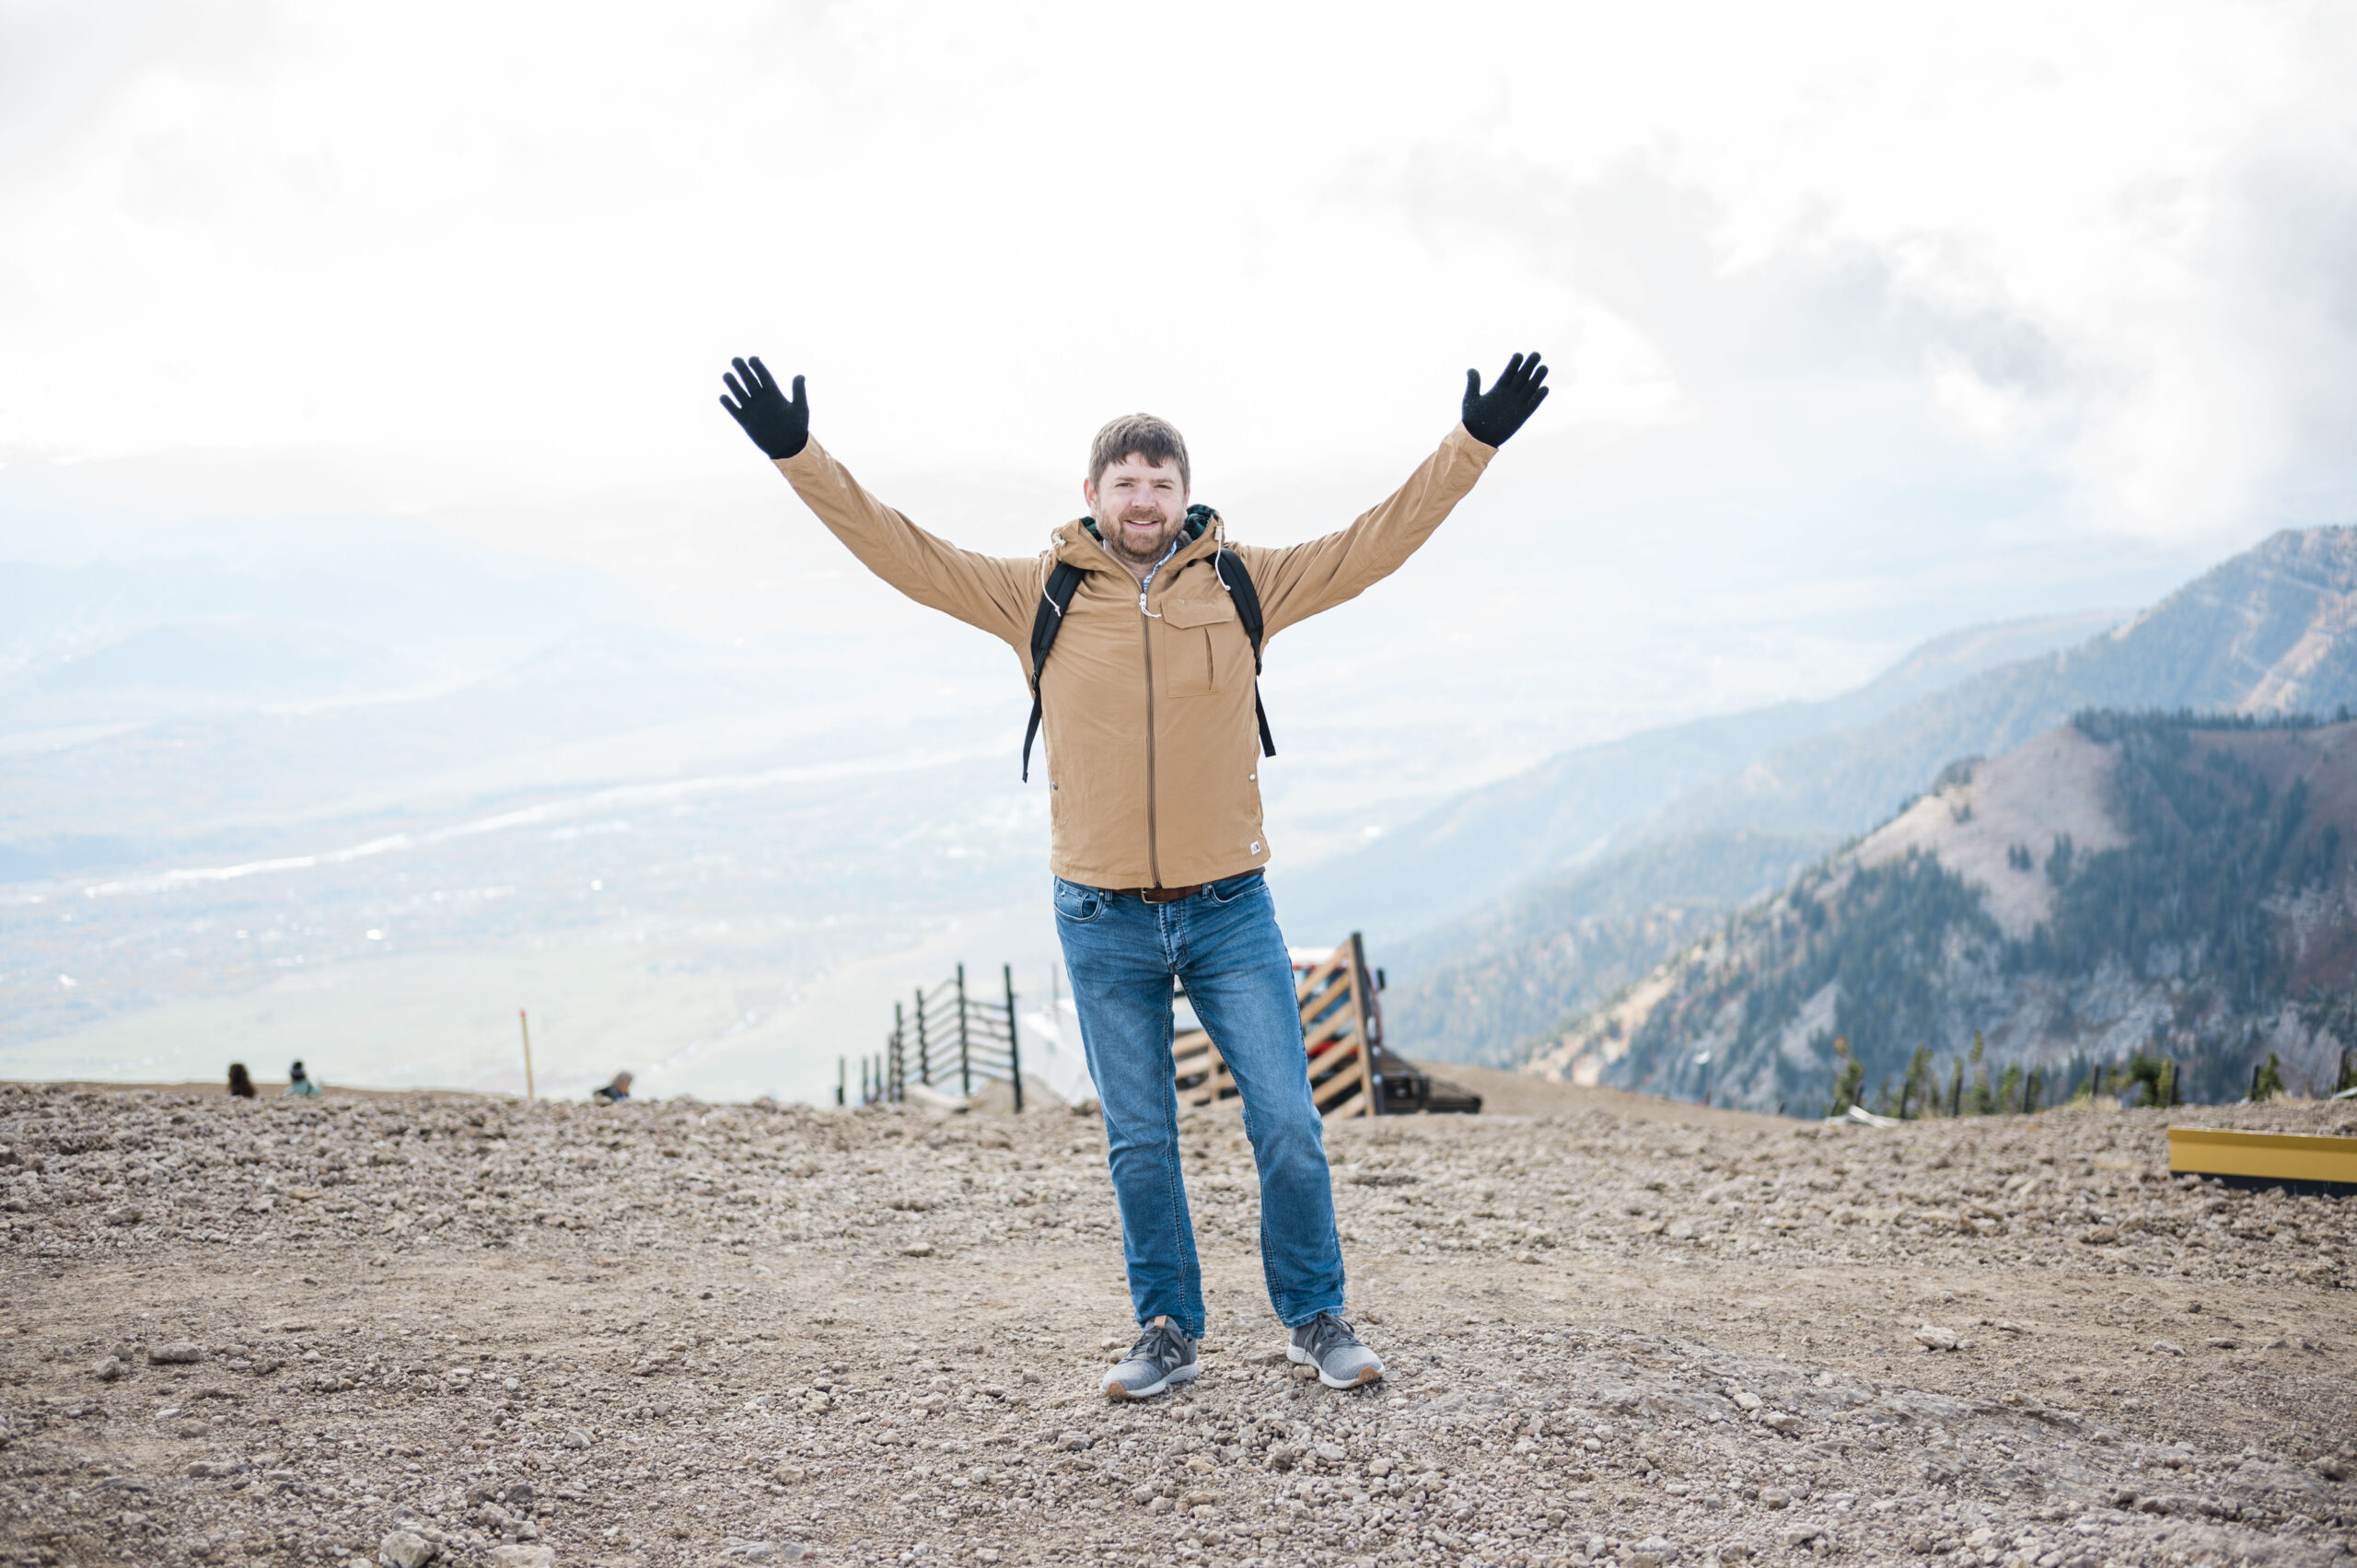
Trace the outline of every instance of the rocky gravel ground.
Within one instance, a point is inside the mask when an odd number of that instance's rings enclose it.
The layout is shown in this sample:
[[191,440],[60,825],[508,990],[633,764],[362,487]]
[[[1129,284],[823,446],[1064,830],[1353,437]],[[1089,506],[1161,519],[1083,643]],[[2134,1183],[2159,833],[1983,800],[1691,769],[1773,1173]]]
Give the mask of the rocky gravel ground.
[[[1340,1394],[1294,1376],[1259,1287],[1250,1161],[1233,1113],[1194,1114],[1184,1135],[1213,1311],[1202,1379],[1159,1402],[1109,1406],[1095,1379],[1131,1336],[1099,1124],[1065,1111],[961,1116],[677,1102],[608,1109],[428,1094],[235,1103],[212,1093],[0,1086],[0,1559],[9,1563],[642,1565],[798,1560],[830,1563],[1621,1564],[1641,1568],[1827,1558],[2005,1568],[2344,1561],[2357,1528],[2357,1203],[2170,1179],[2161,1115],[2082,1107],[2026,1118],[1837,1129],[1527,1085],[1492,1102],[1537,1114],[1375,1121],[1330,1134],[1357,1322],[1392,1368],[1376,1388]],[[2357,1133],[2347,1105],[2178,1111],[2180,1121]]]

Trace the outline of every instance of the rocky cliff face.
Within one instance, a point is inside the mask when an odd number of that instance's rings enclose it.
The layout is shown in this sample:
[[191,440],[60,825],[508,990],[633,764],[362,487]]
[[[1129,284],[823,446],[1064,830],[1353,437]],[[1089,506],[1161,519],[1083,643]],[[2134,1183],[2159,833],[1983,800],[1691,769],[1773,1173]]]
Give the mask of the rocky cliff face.
[[2232,1099],[2247,1086],[2254,1063],[2275,1052],[2291,1088],[2329,1087],[2357,1035],[2357,877],[2348,850],[2357,840],[2357,726],[2089,713],[1992,761],[1954,766],[1934,789],[1854,846],[1817,863],[1780,895],[1747,905],[1716,930],[1540,1046],[1530,1065],[1543,1074],[1750,1107],[1815,1112],[1829,1100],[1840,1040],[1864,1068],[1866,1093],[1911,1078],[1949,1087],[1968,1058],[1971,1074],[2037,1072],[2048,1100],[2084,1083],[2090,1069],[2149,1051],[2179,1063],[2186,1098]]

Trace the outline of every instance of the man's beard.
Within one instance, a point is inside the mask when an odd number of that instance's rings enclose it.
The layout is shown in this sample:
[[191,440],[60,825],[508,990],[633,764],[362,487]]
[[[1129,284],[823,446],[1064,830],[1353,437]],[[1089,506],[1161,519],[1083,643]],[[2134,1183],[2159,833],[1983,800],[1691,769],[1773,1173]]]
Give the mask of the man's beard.
[[1149,567],[1158,563],[1171,546],[1173,534],[1168,519],[1153,514],[1150,519],[1164,532],[1152,545],[1143,551],[1132,548],[1124,521],[1117,520],[1109,526],[1100,526],[1100,533],[1109,550],[1124,562]]

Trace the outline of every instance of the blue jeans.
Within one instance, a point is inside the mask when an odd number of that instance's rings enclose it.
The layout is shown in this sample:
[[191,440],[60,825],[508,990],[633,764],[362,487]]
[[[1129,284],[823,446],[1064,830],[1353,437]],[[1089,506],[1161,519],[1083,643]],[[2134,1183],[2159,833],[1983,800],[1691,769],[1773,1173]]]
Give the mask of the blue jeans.
[[1343,1307],[1345,1280],[1319,1116],[1312,1099],[1292,969],[1264,877],[1255,872],[1217,883],[1184,900],[1158,906],[1056,878],[1054,895],[1058,931],[1076,1004],[1086,1056],[1101,1104],[1135,1315],[1140,1323],[1166,1314],[1191,1337],[1204,1333],[1205,1315],[1193,1230],[1180,1166],[1173,1058],[1173,976],[1183,980],[1190,1001],[1235,1075],[1260,1179],[1261,1253],[1270,1300],[1283,1324],[1292,1328]]

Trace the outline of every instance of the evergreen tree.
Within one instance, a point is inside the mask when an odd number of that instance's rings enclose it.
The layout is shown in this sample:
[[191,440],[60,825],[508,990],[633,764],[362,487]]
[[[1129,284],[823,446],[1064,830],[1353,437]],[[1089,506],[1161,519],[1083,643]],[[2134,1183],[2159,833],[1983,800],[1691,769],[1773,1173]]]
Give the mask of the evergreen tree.
[[2141,1085],[2143,1090],[2142,1107],[2158,1108],[2167,1104],[2169,1064],[2165,1059],[2140,1049],[2124,1066],[2120,1083],[2123,1095],[2129,1085]]
[[1910,1059],[1901,1093],[1901,1116],[1910,1113],[1919,1118],[1936,1114],[1937,1086],[1931,1047],[1920,1045]]
[[1834,1043],[1835,1056],[1840,1064],[1837,1072],[1832,1101],[1828,1113],[1829,1117],[1841,1117],[1852,1107],[1859,1103],[1865,1078],[1864,1064],[1852,1054],[1846,1038],[1837,1038]]
[[2250,1096],[2251,1103],[2261,1103],[2287,1095],[2287,1088],[2282,1074],[2277,1053],[2270,1051],[2263,1063],[2255,1067]]

